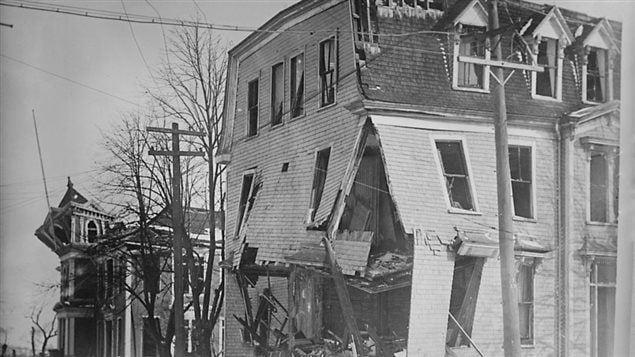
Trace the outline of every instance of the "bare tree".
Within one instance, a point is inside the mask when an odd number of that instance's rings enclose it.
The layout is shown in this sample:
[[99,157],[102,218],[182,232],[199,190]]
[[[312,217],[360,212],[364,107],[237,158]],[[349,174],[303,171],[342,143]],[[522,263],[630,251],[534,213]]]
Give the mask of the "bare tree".
[[[205,149],[208,172],[208,198],[210,233],[210,241],[206,273],[202,283],[196,279],[194,265],[196,258],[190,243],[186,245],[189,276],[189,283],[194,291],[192,305],[195,317],[193,340],[195,355],[208,357],[212,354],[210,341],[221,311],[224,297],[223,280],[221,278],[218,286],[213,286],[213,269],[216,251],[216,225],[215,212],[223,210],[224,204],[223,180],[224,167],[213,160],[222,134],[221,119],[227,66],[226,47],[221,42],[220,38],[210,31],[198,27],[184,28],[176,30],[169,46],[167,62],[155,78],[158,89],[149,89],[148,92],[167,117],[184,123],[195,130],[208,132],[198,143]],[[224,243],[219,248],[224,258]],[[219,241],[224,242],[224,230]]]
[[[146,116],[135,114],[128,115],[105,136],[105,146],[111,156],[111,161],[103,165],[102,186],[106,197],[110,198],[109,203],[116,207],[118,225],[107,234],[94,249],[93,255],[98,260],[111,259],[119,261],[120,270],[115,276],[102,268],[98,274],[100,280],[109,279],[106,286],[114,285],[120,291],[125,290],[132,300],[123,302],[123,307],[135,301],[143,307],[145,316],[157,316],[163,311],[169,311],[167,322],[162,324],[151,319],[144,322],[144,328],[153,339],[160,356],[171,356],[170,348],[175,329],[173,306],[166,306],[170,300],[173,273],[172,258],[172,234],[155,228],[158,219],[165,218],[173,199],[171,190],[172,174],[168,157],[148,157],[150,147],[165,147],[169,138],[151,134],[146,131],[147,126],[161,124],[153,113]],[[204,165],[200,159],[183,159],[184,178],[182,187],[184,207],[188,207],[190,203],[204,185],[204,177],[201,169]],[[106,294],[100,295],[102,306],[113,300],[114,288],[105,288]],[[122,308],[122,303],[113,304]],[[185,224],[182,222],[173,222],[173,224]]]
[[[55,317],[48,323],[41,321],[41,315],[43,310],[43,306],[38,306],[40,307],[34,308],[30,316],[33,325],[31,328],[31,347],[33,356],[45,356],[47,345],[50,339],[57,335],[57,331],[55,328]],[[39,347],[39,352],[37,352],[36,345]]]

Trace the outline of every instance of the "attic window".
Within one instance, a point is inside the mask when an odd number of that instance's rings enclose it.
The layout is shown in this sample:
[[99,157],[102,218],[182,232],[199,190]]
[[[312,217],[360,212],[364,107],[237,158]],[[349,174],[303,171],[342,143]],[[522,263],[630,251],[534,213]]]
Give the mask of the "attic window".
[[314,170],[314,176],[311,194],[308,218],[308,222],[313,222],[320,203],[325,184],[331,148],[328,148],[317,152]]
[[377,9],[374,0],[355,0],[353,3],[353,18],[354,28],[357,33],[357,40],[371,43],[378,42],[377,32],[378,34],[377,13]]
[[454,87],[457,89],[472,89],[482,91],[489,88],[488,77],[489,66],[477,62],[489,59],[490,55],[484,34],[487,29],[484,27],[459,25],[459,30],[461,34],[457,36],[457,41],[455,41],[455,56]]
[[585,66],[585,73],[584,80],[586,84],[586,100],[594,102],[602,102],[606,101],[607,85],[607,51],[603,49],[590,47],[587,56],[587,62]]
[[534,89],[536,95],[546,97],[557,98],[560,86],[561,86],[561,61],[558,57],[558,40],[545,38],[541,40],[538,46],[538,52],[536,60],[537,64],[544,67],[544,72],[535,72],[535,82]]

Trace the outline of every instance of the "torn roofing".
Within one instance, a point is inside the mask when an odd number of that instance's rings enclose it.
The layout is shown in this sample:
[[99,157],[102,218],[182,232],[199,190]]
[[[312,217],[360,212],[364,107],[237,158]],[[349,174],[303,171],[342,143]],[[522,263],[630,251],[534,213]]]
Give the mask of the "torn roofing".
[[[490,94],[457,90],[452,89],[452,74],[454,43],[453,35],[418,33],[425,30],[447,31],[454,19],[470,1],[459,1],[435,24],[416,18],[378,16],[379,33],[386,36],[381,36],[378,45],[381,53],[369,57],[359,71],[360,88],[366,99],[378,102],[414,105],[426,110],[461,115],[466,114],[488,116],[493,112],[491,106],[482,104],[490,101]],[[573,110],[581,105],[581,100],[576,95],[560,102],[547,102],[536,105],[532,98],[529,78],[520,71],[512,76],[506,87],[507,104],[510,120],[531,116],[533,118],[558,118],[563,114]],[[532,27],[538,25],[552,7],[542,8],[522,2],[508,2],[499,9],[500,23],[501,27],[509,26],[519,18],[522,26],[532,19]],[[563,93],[569,95],[576,92],[574,75],[570,68],[566,68],[563,74]],[[509,36],[504,36],[503,41],[504,56],[508,56],[512,45],[520,45]],[[392,33],[417,33],[411,36],[387,36]],[[570,11],[562,12],[564,17],[574,18],[575,12]],[[569,21],[569,30],[575,31],[574,23]],[[566,66],[571,66],[571,61],[565,61]]]

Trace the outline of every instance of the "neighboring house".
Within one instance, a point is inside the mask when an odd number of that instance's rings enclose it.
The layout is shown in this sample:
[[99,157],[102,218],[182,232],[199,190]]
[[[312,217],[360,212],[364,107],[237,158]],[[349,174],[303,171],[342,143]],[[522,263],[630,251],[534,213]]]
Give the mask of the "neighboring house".
[[[223,139],[217,158],[228,165],[227,237],[226,313],[225,356],[255,356],[265,351],[336,351],[347,346],[352,332],[344,321],[350,306],[361,335],[378,355],[407,354],[411,356],[475,355],[477,348],[488,356],[502,356],[503,335],[498,247],[493,100],[486,4],[480,1],[304,0],[283,10],[229,52]],[[506,83],[509,142],[521,342],[525,356],[609,356],[614,305],[617,169],[619,118],[619,55],[621,24],[568,10],[521,1],[507,1],[499,7],[504,59],[542,67],[542,72],[516,70]],[[324,238],[331,243],[346,283],[349,299],[343,298],[325,251]]]
[[[134,227],[126,227],[117,223],[98,205],[75,190],[69,178],[68,189],[58,208],[52,208],[44,223],[34,234],[61,257],[61,300],[55,307],[58,324],[58,350],[61,356],[134,357],[157,357],[159,352],[145,325],[153,321],[159,324],[161,332],[165,335],[173,299],[173,276],[170,266],[172,258],[168,243],[172,233],[169,215],[161,215],[151,227],[152,247],[156,253],[146,257],[157,261],[158,274],[154,280],[146,267],[143,271],[138,269],[140,244]],[[185,211],[185,224],[196,255],[200,257],[201,264],[195,264],[201,278],[205,271],[210,239],[208,210],[192,208]],[[142,296],[145,289],[157,293],[154,319],[149,319],[140,299],[132,297],[133,292]],[[185,313],[188,352],[192,350],[191,334],[194,317],[192,306]],[[213,281],[215,287],[220,278],[221,250],[217,248]],[[217,326],[214,333],[215,351],[220,351],[222,345],[221,334]],[[217,213],[216,234],[218,248],[221,239],[222,217]],[[185,301],[187,305],[193,300],[189,283],[185,282]],[[218,325],[222,327],[223,315]]]
[[98,287],[97,269],[89,250],[107,230],[114,217],[108,214],[94,201],[88,199],[74,188],[69,177],[66,192],[57,208],[51,207],[43,224],[35,232],[36,237],[60,257],[61,284],[60,289],[60,300],[54,308],[58,322],[58,350],[62,352],[62,356],[97,356],[97,337],[95,305],[95,297]]

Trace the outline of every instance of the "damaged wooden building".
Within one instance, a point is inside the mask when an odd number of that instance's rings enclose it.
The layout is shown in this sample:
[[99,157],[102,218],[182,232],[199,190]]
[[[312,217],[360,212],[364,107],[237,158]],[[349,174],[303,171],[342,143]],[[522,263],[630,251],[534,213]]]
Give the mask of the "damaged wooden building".
[[[497,225],[494,128],[489,61],[492,48],[484,0],[303,0],[283,10],[230,51],[224,114],[224,137],[216,159],[228,166],[225,275],[225,356],[502,356],[503,337]],[[619,118],[619,56],[621,24],[553,6],[512,0],[502,2],[499,9],[503,54],[507,61],[541,67],[543,71],[507,70],[506,92],[517,270],[517,286],[523,356],[611,356],[610,343],[614,306]]]

